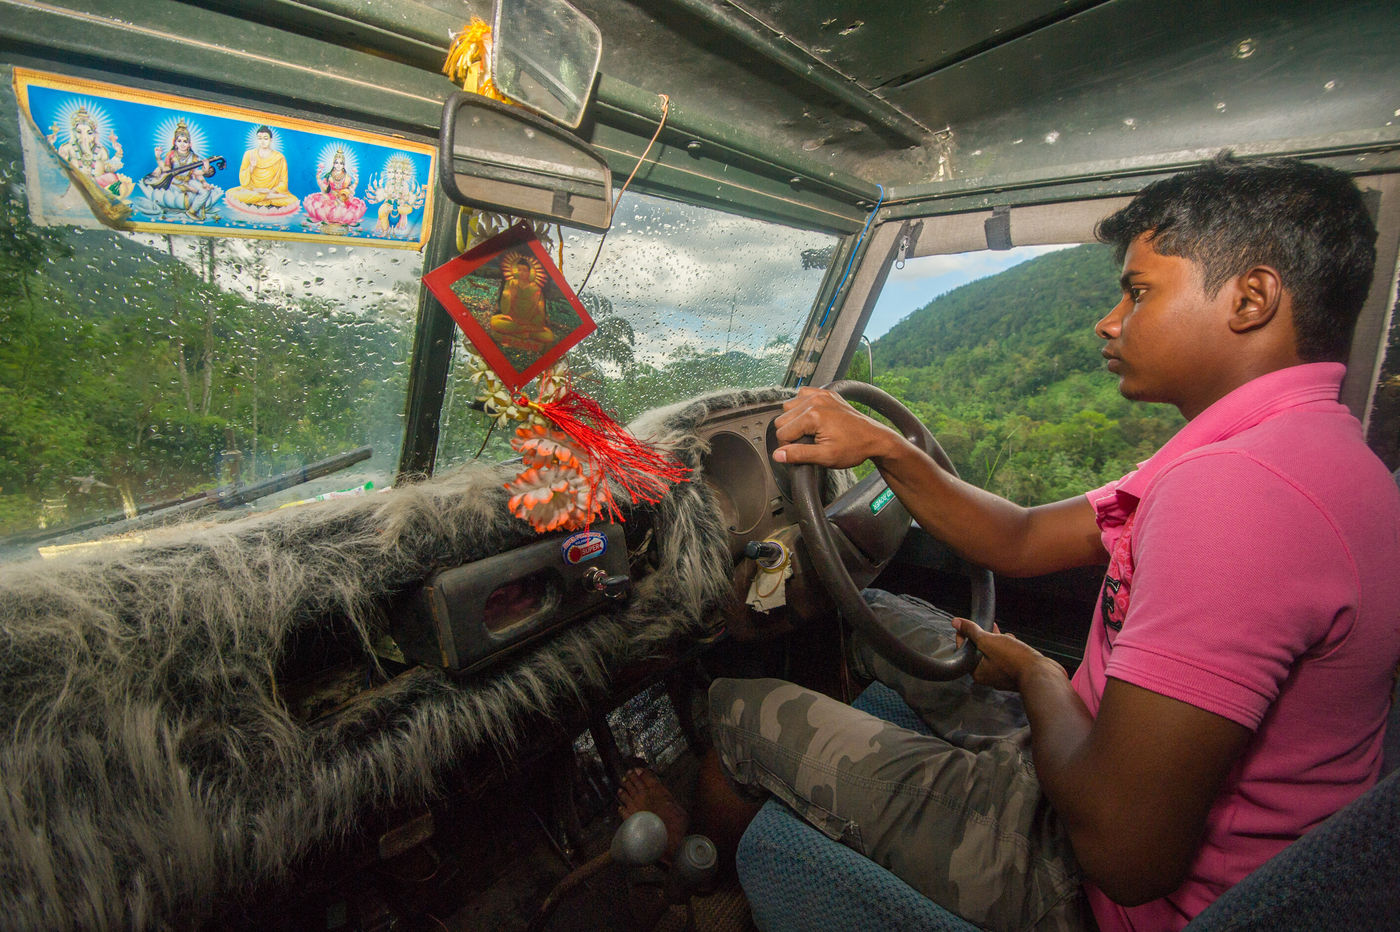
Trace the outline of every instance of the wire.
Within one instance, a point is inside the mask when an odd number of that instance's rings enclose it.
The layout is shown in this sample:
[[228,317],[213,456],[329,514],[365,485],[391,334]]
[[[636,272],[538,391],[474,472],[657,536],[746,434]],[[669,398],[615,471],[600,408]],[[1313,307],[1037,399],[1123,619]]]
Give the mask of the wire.
[[602,233],[592,261],[581,285],[575,291],[576,296],[581,296],[584,291],[593,272],[610,229],[613,215],[622,198],[640,167],[646,160],[668,119],[670,102],[669,96],[665,94],[657,94],[662,103],[661,118],[653,135],[618,193],[617,197],[609,209],[608,226]]
[[[860,248],[873,220],[883,203],[885,192],[883,185],[877,185],[879,192],[877,201],[867,218],[857,239],[851,250],[847,265],[838,284],[832,293],[827,306],[816,328],[818,333],[824,328],[835,303],[850,275],[855,258],[859,254]],[[797,381],[798,388],[804,384],[806,377],[802,376]]]
[[493,432],[496,422],[495,418],[491,417],[486,434],[478,450],[471,459],[478,459],[482,454]]
[[[754,593],[757,598],[761,600],[766,599],[774,595],[783,584],[786,577],[785,572],[787,564],[785,560],[782,566],[771,570],[765,568],[755,584]],[[771,587],[765,592],[760,588],[765,574],[777,576]]]
[[551,847],[569,869],[576,865],[562,844],[554,837],[542,818],[532,806],[526,805],[526,809],[535,820]]

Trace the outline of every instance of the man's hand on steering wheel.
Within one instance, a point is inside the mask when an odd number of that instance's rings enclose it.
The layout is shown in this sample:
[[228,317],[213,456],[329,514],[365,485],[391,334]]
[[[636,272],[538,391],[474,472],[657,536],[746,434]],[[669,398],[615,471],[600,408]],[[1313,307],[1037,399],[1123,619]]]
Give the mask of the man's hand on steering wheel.
[[[828,468],[850,468],[868,459],[875,460],[898,444],[908,444],[907,440],[894,429],[859,412],[839,395],[826,389],[805,387],[798,390],[798,394],[784,404],[784,412],[774,420],[777,438],[784,445],[774,451],[773,460],[793,465],[808,463]],[[805,437],[811,437],[808,442],[799,442]]]

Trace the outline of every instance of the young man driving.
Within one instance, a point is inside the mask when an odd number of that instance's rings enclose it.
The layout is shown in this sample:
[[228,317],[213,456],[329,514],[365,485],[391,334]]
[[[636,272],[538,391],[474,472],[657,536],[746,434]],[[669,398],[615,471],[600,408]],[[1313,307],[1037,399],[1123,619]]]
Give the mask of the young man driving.
[[973,639],[984,655],[971,683],[919,683],[862,647],[856,662],[904,695],[940,737],[900,729],[812,692],[775,680],[716,680],[710,693],[718,755],[733,780],[777,794],[821,829],[877,860],[937,903],[990,928],[1080,928],[1092,917],[1101,929],[1179,929],[1221,893],[1375,782],[1400,642],[1400,492],[1338,396],[1351,334],[1371,280],[1376,232],[1354,183],[1342,172],[1290,160],[1243,162],[1224,157],[1150,186],[1098,228],[1122,258],[1122,299],[1096,326],[1107,364],[1128,399],[1176,405],[1189,423],[1139,470],[1076,499],[1026,509],[960,481],[899,435],[826,391],[803,389],[779,418],[777,461],[847,468],[870,458],[921,526],[972,562],[1015,577],[1108,562],[1083,661],[1073,676],[1009,634],[991,633],[888,593],[866,595],[914,646],[933,653],[959,635]]

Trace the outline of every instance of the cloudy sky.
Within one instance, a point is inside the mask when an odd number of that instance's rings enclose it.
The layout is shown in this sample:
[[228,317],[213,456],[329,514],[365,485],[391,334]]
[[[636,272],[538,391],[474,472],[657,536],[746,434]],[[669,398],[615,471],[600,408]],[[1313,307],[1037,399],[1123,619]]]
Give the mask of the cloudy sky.
[[[835,238],[660,200],[626,196],[585,292],[607,297],[638,329],[640,355],[659,355],[684,341],[701,348],[758,350],[777,335],[796,336],[820,285],[823,271],[802,269],[801,251],[833,245]],[[914,259],[891,271],[866,333],[872,340],[934,298],[965,283],[991,275],[1064,246],[1036,246],[1001,252],[988,251]],[[581,285],[599,239],[595,235],[570,232],[566,243],[564,273],[575,290]]]
[[[833,237],[654,198],[637,197],[625,195],[583,294],[607,298],[637,329],[639,357],[650,359],[663,356],[684,344],[700,349],[759,351],[774,338],[794,336],[803,323],[822,280],[822,269],[802,269],[801,251],[831,245]],[[564,273],[574,290],[581,288],[598,245],[599,236],[570,230],[566,238]]]
[[[759,350],[776,337],[794,335],[803,323],[822,279],[822,269],[802,269],[801,251],[831,245],[835,238],[668,201],[628,195],[618,210],[583,294],[608,299],[617,313],[626,317],[636,329],[638,357],[657,360],[685,344],[699,350]],[[225,238],[218,241],[218,283],[224,288],[270,300],[311,296],[333,300],[360,311],[411,288],[416,294],[422,259],[416,251],[315,243]],[[567,229],[562,270],[576,292],[582,286],[599,245],[599,234]],[[200,268],[202,239],[173,236],[176,254],[194,268]],[[164,236],[132,235],[162,252],[168,247]]]

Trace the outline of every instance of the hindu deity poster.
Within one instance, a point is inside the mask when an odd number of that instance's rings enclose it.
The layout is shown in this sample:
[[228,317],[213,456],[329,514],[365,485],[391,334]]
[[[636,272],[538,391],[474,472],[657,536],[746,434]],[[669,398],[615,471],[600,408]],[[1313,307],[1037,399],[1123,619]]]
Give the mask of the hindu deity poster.
[[23,126],[30,134],[25,147],[26,179],[34,222],[54,224],[90,223],[94,216],[106,225],[136,231],[339,241],[421,249],[430,230],[435,151],[432,145],[253,110],[15,68],[14,81]]
[[527,223],[522,222],[426,274],[423,279],[508,389],[517,390],[564,356],[568,349],[589,335],[596,326]]

